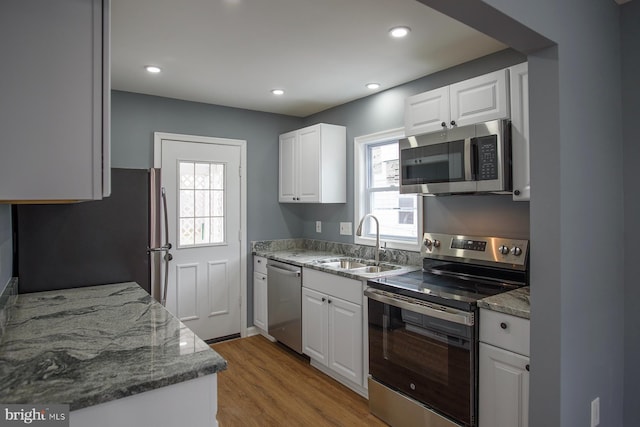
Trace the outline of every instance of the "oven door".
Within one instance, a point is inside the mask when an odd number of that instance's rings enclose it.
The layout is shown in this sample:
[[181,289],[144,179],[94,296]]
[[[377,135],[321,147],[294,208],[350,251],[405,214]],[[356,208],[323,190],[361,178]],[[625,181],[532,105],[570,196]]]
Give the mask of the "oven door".
[[477,347],[474,314],[413,299],[368,287],[364,294],[368,297],[369,372],[372,378],[392,389],[400,392],[460,424],[466,426],[475,426],[476,404],[477,366],[476,359]]

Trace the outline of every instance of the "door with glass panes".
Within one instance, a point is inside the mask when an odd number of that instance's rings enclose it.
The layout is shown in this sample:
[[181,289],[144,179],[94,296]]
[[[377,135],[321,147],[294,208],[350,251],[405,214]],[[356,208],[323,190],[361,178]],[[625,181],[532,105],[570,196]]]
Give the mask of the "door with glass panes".
[[167,193],[169,242],[173,244],[171,252],[174,258],[170,261],[167,300],[167,309],[204,340],[222,337],[239,333],[241,326],[240,269],[241,194],[240,187],[241,141],[209,138],[190,141],[185,135],[185,139],[161,139],[161,182]]

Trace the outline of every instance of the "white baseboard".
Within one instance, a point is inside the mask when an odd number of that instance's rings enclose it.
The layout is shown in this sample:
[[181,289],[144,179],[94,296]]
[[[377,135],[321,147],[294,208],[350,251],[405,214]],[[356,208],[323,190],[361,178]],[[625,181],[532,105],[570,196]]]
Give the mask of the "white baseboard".
[[259,329],[257,327],[253,326],[249,327],[246,330],[245,336],[248,337],[258,335],[261,333]]

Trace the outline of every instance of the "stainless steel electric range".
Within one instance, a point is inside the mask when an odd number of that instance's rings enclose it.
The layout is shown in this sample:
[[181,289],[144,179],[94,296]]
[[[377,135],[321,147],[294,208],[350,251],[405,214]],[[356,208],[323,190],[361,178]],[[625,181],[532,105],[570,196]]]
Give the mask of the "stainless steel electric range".
[[518,239],[425,233],[422,246],[423,267],[421,271],[369,281],[365,294],[368,298],[369,377],[369,399],[371,412],[394,427],[422,425],[440,427],[477,425],[478,356],[478,300],[527,285],[529,241]]

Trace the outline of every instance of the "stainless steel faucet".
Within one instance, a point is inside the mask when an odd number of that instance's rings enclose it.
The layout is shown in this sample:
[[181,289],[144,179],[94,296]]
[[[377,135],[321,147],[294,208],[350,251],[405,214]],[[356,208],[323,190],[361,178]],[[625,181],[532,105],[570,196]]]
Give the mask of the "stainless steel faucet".
[[356,231],[356,235],[362,237],[362,227],[364,222],[367,217],[371,217],[375,221],[376,225],[376,235],[375,258],[375,262],[377,266],[379,263],[380,241],[380,228],[378,219],[372,214],[367,214],[362,217]]

